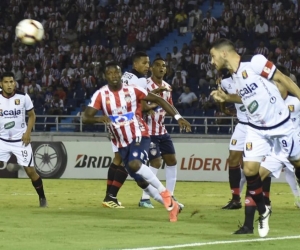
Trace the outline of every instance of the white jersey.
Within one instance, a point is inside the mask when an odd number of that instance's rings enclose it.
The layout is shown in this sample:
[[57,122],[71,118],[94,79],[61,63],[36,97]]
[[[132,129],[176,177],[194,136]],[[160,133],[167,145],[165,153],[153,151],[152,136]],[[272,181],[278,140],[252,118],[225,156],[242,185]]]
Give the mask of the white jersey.
[[124,72],[124,74],[122,76],[121,80],[124,86],[125,85],[132,85],[137,86],[144,89],[147,89],[147,79],[141,74],[134,70],[133,69],[132,73],[128,72]]
[[237,94],[241,97],[242,101],[245,106],[247,115],[249,121],[249,125],[258,129],[269,129],[277,126],[287,121],[290,116],[288,108],[286,106],[276,85],[270,80],[276,71],[276,68],[274,64],[266,59],[263,55],[256,55],[251,58],[241,58],[240,65],[236,72],[232,75],[237,87]]
[[[229,94],[236,94],[236,89],[235,83],[231,77],[226,78],[222,79],[221,83],[221,87],[223,91]],[[244,104],[239,104],[235,103],[235,107],[237,112],[237,117],[240,122],[244,123],[248,123],[248,119],[246,114],[246,110]]]
[[285,99],[284,101],[290,112],[290,117],[293,122],[295,128],[298,129],[299,129],[300,121],[300,102],[298,98],[288,95]]
[[0,95],[0,139],[8,141],[20,141],[27,128],[25,117],[27,112],[33,109],[33,104],[29,96],[22,92],[16,91],[14,95],[9,98],[4,97],[1,90]]
[[[163,135],[167,133],[164,123],[165,116],[166,114],[165,110],[160,107],[158,107],[154,110],[156,115],[152,116],[147,116],[145,120],[146,121],[149,128],[149,131],[150,135],[154,136]],[[163,98],[165,100],[171,105],[173,105],[172,96],[170,91],[165,91],[159,94],[159,96]],[[151,77],[147,79],[148,84],[147,87],[147,91],[150,92],[155,89],[159,88],[159,86],[153,81]],[[171,89],[171,87],[167,82],[163,81],[162,86],[166,87],[170,89]]]

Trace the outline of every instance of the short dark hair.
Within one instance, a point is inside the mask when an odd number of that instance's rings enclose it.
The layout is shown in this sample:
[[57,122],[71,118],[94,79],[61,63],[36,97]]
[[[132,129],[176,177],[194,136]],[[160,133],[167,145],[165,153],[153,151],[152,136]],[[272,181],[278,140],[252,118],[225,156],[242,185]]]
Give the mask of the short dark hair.
[[152,63],[153,66],[155,62],[158,61],[166,61],[161,57],[157,57],[159,58],[154,59]]
[[14,73],[9,71],[7,72],[3,72],[1,76],[1,81],[2,81],[4,77],[13,77],[14,79]]
[[290,75],[290,73],[288,69],[284,66],[280,65],[276,65],[276,68],[280,71],[285,75],[289,77]]
[[146,53],[142,51],[139,51],[137,52],[133,55],[132,60],[134,62],[138,60],[142,57],[148,57],[147,53]]
[[108,69],[106,68],[113,67],[119,67],[120,68],[119,64],[118,63],[113,61],[114,62],[110,62],[105,65],[104,70],[105,71]]
[[211,50],[212,48],[219,49],[224,46],[227,46],[234,50],[235,48],[234,44],[229,40],[225,38],[220,38],[222,39],[219,39],[212,43],[210,49]]

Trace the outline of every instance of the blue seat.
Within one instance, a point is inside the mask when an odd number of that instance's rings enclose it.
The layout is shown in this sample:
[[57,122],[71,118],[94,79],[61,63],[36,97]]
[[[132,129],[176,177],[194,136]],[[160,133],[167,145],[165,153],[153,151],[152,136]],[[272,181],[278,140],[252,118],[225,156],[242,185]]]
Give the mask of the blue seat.
[[231,126],[220,126],[219,129],[219,134],[230,134],[231,130]]
[[[206,122],[206,119],[203,118],[199,119],[195,118],[192,128],[193,133],[201,134],[205,134],[206,133],[205,129],[206,130],[205,126]],[[196,125],[202,125],[200,126],[194,126]]]

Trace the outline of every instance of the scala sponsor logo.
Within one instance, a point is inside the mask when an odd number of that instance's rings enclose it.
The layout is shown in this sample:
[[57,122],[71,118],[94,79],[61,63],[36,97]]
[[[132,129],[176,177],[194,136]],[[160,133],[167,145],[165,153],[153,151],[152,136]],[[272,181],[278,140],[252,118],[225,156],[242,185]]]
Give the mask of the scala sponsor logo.
[[4,110],[0,109],[0,116],[16,116],[21,115],[21,110],[16,109],[12,110]]
[[222,160],[219,158],[197,158],[192,155],[189,159],[183,158],[182,157],[180,169],[183,170],[194,170],[213,171],[221,171],[221,166]]
[[108,168],[110,165],[112,161],[112,158],[108,156],[93,156],[83,155],[79,154],[81,155],[77,155],[76,159],[76,163],[75,168]]
[[254,83],[249,84],[251,85],[246,84],[246,87],[241,89],[239,92],[239,95],[242,97],[249,94],[251,94],[259,87]]

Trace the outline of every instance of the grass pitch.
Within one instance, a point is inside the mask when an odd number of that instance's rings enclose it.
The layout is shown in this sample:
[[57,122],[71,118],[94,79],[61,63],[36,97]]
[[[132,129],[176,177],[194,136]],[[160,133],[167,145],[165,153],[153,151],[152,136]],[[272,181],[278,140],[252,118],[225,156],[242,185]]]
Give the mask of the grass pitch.
[[[186,207],[180,215],[177,223],[168,223],[168,214],[161,205],[154,201],[155,209],[145,209],[137,207],[141,192],[134,182],[128,180],[119,193],[119,199],[126,208],[122,209],[108,209],[101,206],[106,186],[105,181],[87,180],[44,180],[44,185],[49,205],[49,208],[43,209],[38,207],[38,198],[29,180],[21,179],[0,179],[0,249],[17,250],[23,249],[27,250],[85,250],[139,248],[165,246],[171,246],[167,249],[171,249],[177,245],[208,242],[213,245],[189,246],[176,246],[179,249],[223,249],[254,249],[262,248],[266,250],[298,249],[300,238],[264,241],[258,242],[235,242],[242,240],[253,240],[258,239],[256,222],[254,235],[231,235],[233,231],[237,229],[238,221],[243,222],[244,209],[232,211],[224,211],[220,209],[230,198],[229,184],[225,183],[178,182],[176,188],[176,196]],[[273,211],[270,221],[270,232],[268,237],[300,236],[300,210],[293,206],[293,197],[287,184],[280,184],[274,183],[271,188],[271,196]],[[227,244],[221,243],[215,241],[234,241]]]

